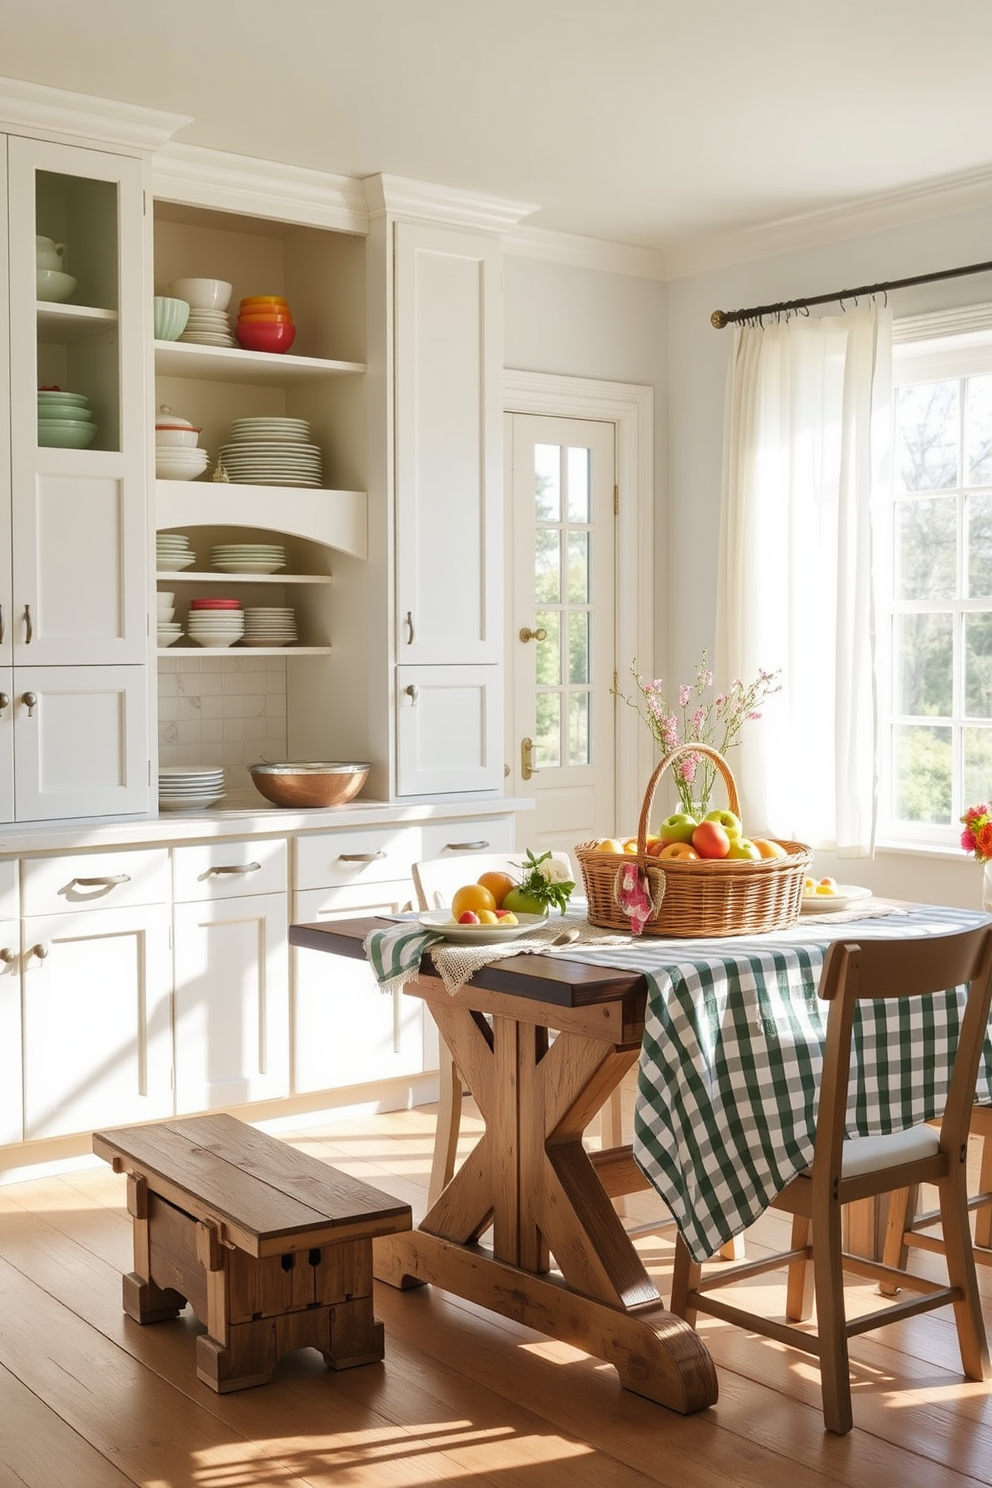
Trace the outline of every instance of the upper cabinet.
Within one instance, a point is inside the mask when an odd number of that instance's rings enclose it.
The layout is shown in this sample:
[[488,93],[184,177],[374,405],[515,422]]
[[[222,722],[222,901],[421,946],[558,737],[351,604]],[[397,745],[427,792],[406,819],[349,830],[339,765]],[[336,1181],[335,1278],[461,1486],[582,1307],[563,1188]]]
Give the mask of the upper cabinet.
[[8,343],[9,351],[9,459],[3,463],[0,520],[0,659],[8,702],[0,711],[0,733],[9,722],[9,748],[0,742],[0,810],[6,820],[143,812],[148,803],[146,432],[148,293],[143,212],[144,164],[139,158],[12,135],[2,140],[7,168]]

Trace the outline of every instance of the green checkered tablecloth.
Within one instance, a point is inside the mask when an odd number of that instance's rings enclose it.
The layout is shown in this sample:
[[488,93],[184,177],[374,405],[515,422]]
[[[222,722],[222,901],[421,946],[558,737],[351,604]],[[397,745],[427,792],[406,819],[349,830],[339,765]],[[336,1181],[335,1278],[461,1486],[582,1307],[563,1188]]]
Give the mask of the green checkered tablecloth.
[[[815,993],[825,951],[831,941],[939,934],[985,922],[984,913],[933,906],[915,906],[899,917],[819,925],[811,918],[780,934],[698,941],[643,938],[601,954],[583,951],[582,959],[643,971],[650,981],[635,1108],[634,1158],[668,1205],[694,1258],[702,1262],[759,1216],[774,1197],[812,1158],[826,1008]],[[848,1134],[871,1135],[901,1129],[933,1117],[944,1097],[949,1050],[956,1044],[959,999],[952,991],[937,1016],[914,1000],[913,1007],[873,1004],[855,1030],[856,1071],[852,1076]],[[992,1101],[992,1041],[986,1040],[977,1097]],[[888,1092],[904,1085],[908,1068],[912,1095],[893,1104]]]

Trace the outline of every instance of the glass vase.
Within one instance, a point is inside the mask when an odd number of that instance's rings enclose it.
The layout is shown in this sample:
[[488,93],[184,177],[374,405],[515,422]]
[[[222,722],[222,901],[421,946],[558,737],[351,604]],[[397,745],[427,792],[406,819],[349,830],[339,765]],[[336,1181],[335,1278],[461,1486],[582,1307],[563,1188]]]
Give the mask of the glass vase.
[[984,863],[982,887],[982,902],[983,908],[987,911],[992,912],[992,859]]

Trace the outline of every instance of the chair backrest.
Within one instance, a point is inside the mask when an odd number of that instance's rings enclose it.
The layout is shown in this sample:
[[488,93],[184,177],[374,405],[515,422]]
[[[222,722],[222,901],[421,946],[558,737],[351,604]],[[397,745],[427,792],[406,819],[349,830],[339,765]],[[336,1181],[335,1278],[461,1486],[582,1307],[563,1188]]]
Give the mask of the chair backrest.
[[[449,906],[453,895],[460,886],[477,881],[480,875],[486,872],[505,872],[515,879],[521,878],[520,866],[525,859],[525,850],[499,854],[468,853],[447,855],[414,864],[412,872],[420,910],[432,910]],[[552,856],[569,866],[569,878],[575,879],[567,854],[555,851]]]
[[[992,1004],[992,925],[983,925],[975,929],[919,938],[895,937],[857,943],[836,942],[827,950],[820,978],[819,996],[829,1002],[813,1172],[822,1181],[840,1173],[851,1061],[852,1031],[857,1003],[877,999],[944,998],[949,988],[968,987],[942,1120],[939,1147],[954,1155],[966,1141],[975,1094],[978,1067]],[[907,1072],[905,1084],[908,1088],[913,1077]]]

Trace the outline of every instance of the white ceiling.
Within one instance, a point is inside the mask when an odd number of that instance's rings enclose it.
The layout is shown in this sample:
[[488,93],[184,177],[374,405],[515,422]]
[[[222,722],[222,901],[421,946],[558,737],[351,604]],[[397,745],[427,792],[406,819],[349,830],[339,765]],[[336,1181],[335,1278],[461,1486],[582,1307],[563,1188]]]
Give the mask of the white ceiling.
[[923,202],[948,177],[992,193],[989,62],[992,51],[992,4],[984,0],[709,0],[159,0],[4,0],[0,5],[0,73],[12,78],[191,116],[176,140],[350,176],[387,173],[534,205],[524,225],[651,248],[682,272],[715,241],[793,219],[836,217],[839,209],[888,199]]

